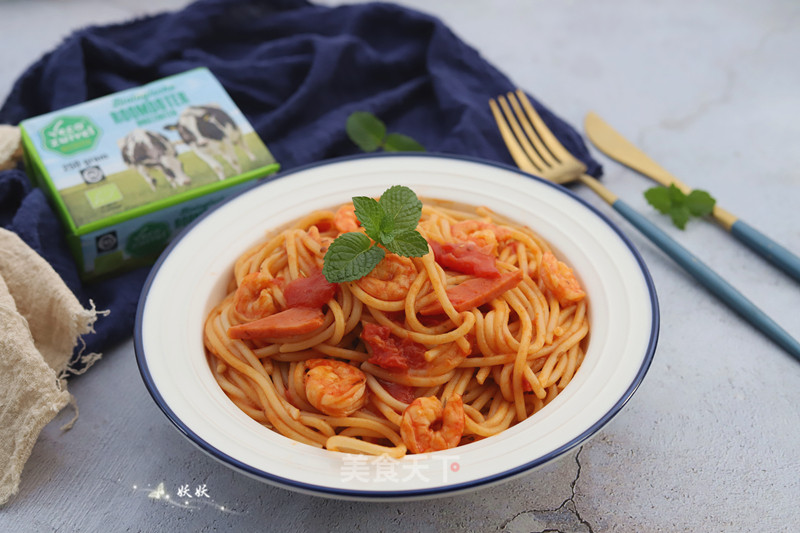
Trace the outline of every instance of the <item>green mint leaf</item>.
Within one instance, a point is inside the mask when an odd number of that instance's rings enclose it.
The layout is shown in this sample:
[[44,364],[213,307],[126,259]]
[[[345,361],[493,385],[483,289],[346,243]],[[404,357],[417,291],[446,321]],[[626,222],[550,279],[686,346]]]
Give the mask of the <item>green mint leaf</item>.
[[670,199],[673,205],[685,205],[687,197],[676,185],[670,184],[668,191]]
[[391,242],[395,237],[396,233],[395,226],[395,222],[391,217],[385,216],[381,221],[381,223],[377,241],[384,245],[384,246]]
[[666,187],[658,186],[657,187],[653,187],[645,191],[644,196],[650,205],[663,214],[668,214],[672,203],[670,198],[669,191]]
[[368,235],[377,241],[381,231],[382,222],[386,215],[381,205],[373,198],[362,196],[352,198],[355,209],[355,215]]
[[428,244],[424,237],[417,231],[412,230],[396,234],[391,242],[385,244],[386,248],[391,252],[406,257],[419,257],[428,253]]
[[684,204],[679,206],[674,206],[670,209],[669,214],[675,226],[682,230],[685,229],[685,226],[689,219],[690,214],[688,209]]
[[365,152],[373,152],[382,146],[386,133],[386,125],[372,113],[361,111],[357,111],[350,114],[346,122],[346,132],[348,136],[359,148]]
[[647,190],[644,194],[649,203],[660,212],[670,216],[675,226],[681,229],[685,229],[690,216],[703,216],[711,213],[715,204],[715,200],[707,191],[695,190],[688,195],[684,194],[676,185],[672,184],[668,187],[654,187]]
[[387,152],[422,152],[426,151],[422,145],[409,136],[397,133],[391,133],[386,136],[383,146]]
[[384,250],[377,246],[373,246],[372,241],[364,234],[356,232],[349,232],[341,235],[332,242],[324,258],[323,274],[330,283],[338,283],[356,280],[368,274],[385,256]]
[[701,190],[693,190],[687,197],[686,205],[693,216],[704,216],[711,213],[715,204],[715,200],[708,192]]
[[383,227],[387,230],[397,234],[415,230],[419,222],[422,211],[422,204],[413,191],[407,187],[403,186],[393,186],[384,192],[379,201],[380,204],[387,216],[392,222],[391,227],[388,223]]

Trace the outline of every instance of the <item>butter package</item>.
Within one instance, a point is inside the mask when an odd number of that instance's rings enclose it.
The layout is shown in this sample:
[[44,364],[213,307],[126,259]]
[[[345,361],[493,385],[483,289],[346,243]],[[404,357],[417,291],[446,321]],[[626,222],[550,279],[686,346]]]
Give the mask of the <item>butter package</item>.
[[279,167],[273,156],[210,70],[200,68],[23,121],[20,125],[28,173],[49,198],[67,229],[67,241],[85,280],[152,263],[168,243],[181,229],[211,206],[247,186],[253,180],[276,172]]

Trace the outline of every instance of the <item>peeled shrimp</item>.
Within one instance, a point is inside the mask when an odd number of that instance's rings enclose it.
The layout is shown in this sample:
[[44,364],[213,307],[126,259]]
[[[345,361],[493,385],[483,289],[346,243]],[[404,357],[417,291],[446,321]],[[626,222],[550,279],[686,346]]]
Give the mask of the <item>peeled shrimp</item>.
[[424,453],[454,448],[459,444],[465,427],[465,417],[462,400],[459,395],[453,394],[444,406],[436,396],[416,398],[404,411],[400,427],[401,436],[408,449],[414,453]]
[[337,360],[327,359],[312,359],[305,362],[308,371],[304,377],[306,397],[311,404],[321,412],[334,417],[343,417],[348,416],[362,408],[365,404],[367,398],[366,389],[366,375],[358,368]]
[[585,297],[585,293],[580,286],[571,268],[564,263],[558,260],[551,252],[548,251],[543,254],[541,262],[539,266],[539,276],[547,289],[552,293],[562,306],[566,306],[581,300]]
[[336,211],[333,221],[335,228],[341,233],[359,231],[361,227],[360,224],[355,215],[355,208],[352,203],[343,205]]
[[411,259],[393,254],[387,254],[369,274],[359,279],[355,282],[363,291],[376,298],[383,300],[395,301],[404,300],[417,274],[417,270]]
[[508,237],[509,232],[491,223],[480,220],[468,219],[456,223],[451,226],[451,233],[454,239],[463,242],[473,242],[485,252],[493,255],[497,253],[498,243]]
[[248,321],[265,317],[276,312],[277,306],[271,291],[281,282],[259,271],[246,275],[242,280],[234,296],[234,309],[241,319]]

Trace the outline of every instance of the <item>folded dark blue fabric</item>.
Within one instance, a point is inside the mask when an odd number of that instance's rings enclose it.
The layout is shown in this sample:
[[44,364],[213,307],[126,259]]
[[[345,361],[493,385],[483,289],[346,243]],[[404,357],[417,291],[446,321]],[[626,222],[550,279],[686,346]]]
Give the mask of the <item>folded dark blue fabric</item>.
[[[0,112],[0,122],[15,124],[21,120],[205,65],[213,72],[285,169],[359,152],[347,138],[344,127],[348,115],[356,110],[370,111],[386,122],[389,130],[411,135],[431,152],[461,154],[513,164],[499,135],[488,106],[488,99],[515,88],[511,82],[436,18],[395,5],[379,3],[325,7],[298,0],[201,0],[181,10],[110,26],[92,27],[76,32],[33,65],[20,77]],[[66,246],[60,224],[40,190],[32,188],[22,170],[0,172],[0,225],[16,232],[49,262],[86,306],[91,298],[99,309],[110,309],[111,314],[97,321],[96,334],[87,339],[89,351],[103,351],[132,334],[136,304],[148,269],[140,269],[103,282],[82,283]],[[545,121],[567,148],[587,164],[590,174],[600,177],[601,167],[591,157],[576,131],[532,98]]]

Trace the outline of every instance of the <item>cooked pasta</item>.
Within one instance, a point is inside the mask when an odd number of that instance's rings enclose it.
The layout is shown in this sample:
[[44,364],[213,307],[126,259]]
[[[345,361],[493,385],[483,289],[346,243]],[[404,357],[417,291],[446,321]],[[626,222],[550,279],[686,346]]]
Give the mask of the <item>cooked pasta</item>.
[[429,243],[429,252],[422,257],[408,258],[388,253],[371,273],[355,281],[331,284],[322,276],[323,258],[329,245],[341,232],[362,231],[350,203],[334,211],[316,211],[254,246],[236,260],[226,297],[209,313],[203,331],[211,373],[230,400],[256,421],[298,442],[335,451],[392,456],[443,450],[495,435],[539,411],[567,386],[583,360],[589,325],[585,295],[571,269],[555,257],[547,243],[530,229],[499,218],[487,208],[464,208],[426,201],[417,230]]

